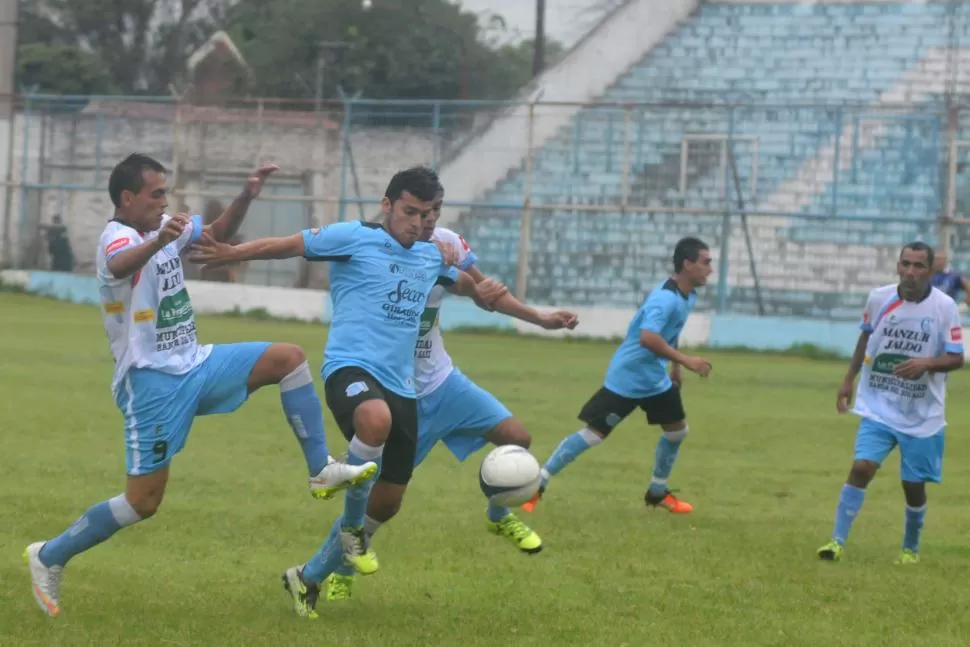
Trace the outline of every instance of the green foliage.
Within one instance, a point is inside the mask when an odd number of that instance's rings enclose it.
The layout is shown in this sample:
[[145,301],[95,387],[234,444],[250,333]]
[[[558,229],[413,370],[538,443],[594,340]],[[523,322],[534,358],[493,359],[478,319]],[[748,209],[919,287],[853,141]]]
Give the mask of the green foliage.
[[[531,80],[532,42],[510,43],[504,20],[495,14],[483,26],[478,16],[447,0],[375,0],[367,10],[360,0],[141,0],[22,0],[18,83],[28,87],[36,84],[46,93],[83,93],[168,94],[170,85],[183,86],[187,59],[216,29],[226,29],[254,72],[251,90],[254,95],[309,99],[316,96],[318,84],[325,99],[336,99],[338,86],[370,98],[421,99],[506,99]],[[563,49],[555,41],[547,44],[547,61],[552,61]]]

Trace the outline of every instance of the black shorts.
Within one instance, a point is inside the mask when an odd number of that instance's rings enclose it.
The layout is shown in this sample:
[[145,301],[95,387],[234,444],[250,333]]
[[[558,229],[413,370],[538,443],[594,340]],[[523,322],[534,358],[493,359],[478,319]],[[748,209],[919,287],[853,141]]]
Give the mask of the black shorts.
[[384,388],[377,379],[364,369],[356,367],[346,367],[337,370],[325,381],[325,394],[326,402],[345,438],[349,441],[354,437],[354,411],[362,403],[369,400],[380,399],[386,403],[391,413],[391,428],[383,450],[382,466],[379,478],[393,484],[407,485],[412,475],[417,444],[418,424],[417,404],[416,399],[402,397]]
[[607,435],[638,406],[646,413],[648,424],[653,425],[671,424],[686,418],[678,386],[674,385],[664,392],[644,398],[636,399],[627,398],[613,392],[604,387],[598,390],[583,407],[578,418],[594,430]]

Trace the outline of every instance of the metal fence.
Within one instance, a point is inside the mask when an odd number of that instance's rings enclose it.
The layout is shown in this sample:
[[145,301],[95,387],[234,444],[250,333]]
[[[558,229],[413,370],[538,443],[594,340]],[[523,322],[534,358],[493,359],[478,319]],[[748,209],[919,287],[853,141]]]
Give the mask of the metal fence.
[[[309,225],[375,215],[387,180],[394,171],[420,162],[440,170],[448,206],[442,223],[461,231],[477,249],[483,268],[506,281],[531,301],[575,305],[632,305],[669,270],[671,246],[681,235],[700,234],[713,248],[717,266],[715,286],[706,292],[705,305],[718,310],[842,318],[856,315],[860,296],[875,284],[892,281],[899,244],[922,238],[948,253],[954,266],[970,270],[970,111],[934,103],[907,106],[494,103],[349,100],[333,105],[257,100],[218,107],[193,105],[166,98],[25,96],[14,129],[4,231],[4,259],[20,267],[50,266],[50,254],[43,249],[53,214],[61,214],[77,253],[76,271],[91,271],[94,243],[111,210],[105,187],[112,165],[132,150],[147,151],[171,167],[176,207],[200,213],[232,198],[248,170],[261,161],[278,162],[283,169],[245,223],[244,238],[287,233]],[[240,280],[267,285],[319,285],[322,279],[297,262],[253,264]]]

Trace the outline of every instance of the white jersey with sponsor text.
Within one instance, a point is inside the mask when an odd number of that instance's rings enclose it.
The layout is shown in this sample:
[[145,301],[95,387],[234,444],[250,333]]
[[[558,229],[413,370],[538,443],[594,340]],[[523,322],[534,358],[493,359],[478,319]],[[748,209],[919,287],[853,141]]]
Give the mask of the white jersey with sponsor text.
[[[194,314],[184,280],[181,251],[202,235],[202,217],[195,215],[179,238],[158,251],[142,269],[129,278],[115,279],[107,268],[108,261],[122,251],[138,245],[157,236],[158,231],[143,234],[116,220],[110,221],[102,232],[97,251],[97,273],[103,321],[116,366],[111,388],[115,392],[130,367],[147,368],[170,374],[184,374],[203,362],[211,351],[211,345],[200,346],[197,342]],[[164,215],[163,226],[171,217]]]
[[[444,287],[438,285],[431,290],[422,314],[419,335],[415,352],[415,381],[417,398],[421,398],[431,393],[441,385],[451,373],[454,367],[452,360],[445,350],[439,327],[439,311],[446,294]],[[432,240],[445,242],[458,250],[458,267],[465,271],[478,260],[463,238],[458,234],[448,229],[439,227],[435,229]]]
[[926,373],[917,379],[904,379],[893,374],[893,366],[912,358],[932,358],[947,353],[963,353],[961,320],[956,303],[942,291],[932,287],[929,295],[920,302],[903,301],[899,296],[896,283],[872,290],[859,327],[870,334],[853,412],[859,415],[884,424],[899,432],[916,437],[930,437],[945,427],[945,397],[946,373]]

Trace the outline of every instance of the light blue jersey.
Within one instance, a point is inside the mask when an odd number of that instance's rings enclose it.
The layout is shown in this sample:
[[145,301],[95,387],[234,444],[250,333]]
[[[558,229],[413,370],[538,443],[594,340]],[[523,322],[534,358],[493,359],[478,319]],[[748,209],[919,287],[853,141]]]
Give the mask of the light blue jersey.
[[633,317],[624,340],[614,354],[606,373],[604,385],[607,389],[621,396],[632,399],[639,399],[665,392],[673,386],[667,372],[668,360],[658,356],[640,345],[640,335],[643,330],[661,335],[670,346],[677,347],[679,337],[696,302],[696,291],[684,296],[673,279],[667,279],[653,289]]
[[330,261],[330,290],[333,302],[333,316],[324,355],[322,373],[324,380],[341,368],[353,366],[366,370],[387,389],[402,397],[414,398],[414,350],[421,322],[421,316],[430,291],[439,282],[450,284],[458,280],[458,270],[445,264],[438,247],[433,243],[418,241],[410,248],[403,247],[381,225],[362,222],[342,222],[320,229],[303,230],[306,260]]

